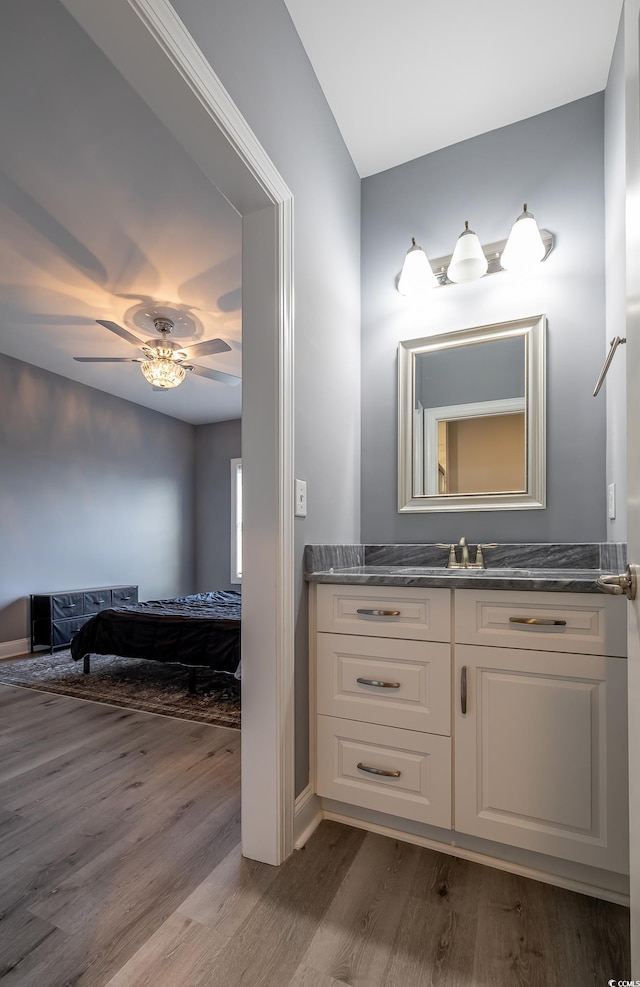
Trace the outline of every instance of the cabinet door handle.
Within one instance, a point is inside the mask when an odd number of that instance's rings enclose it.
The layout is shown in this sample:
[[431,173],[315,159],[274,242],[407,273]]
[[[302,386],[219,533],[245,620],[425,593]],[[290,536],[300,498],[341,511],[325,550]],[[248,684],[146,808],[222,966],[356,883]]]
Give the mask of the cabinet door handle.
[[359,615],[371,616],[390,617],[400,616],[402,611],[394,610],[368,609],[357,609],[356,613]]
[[358,769],[375,775],[387,777],[398,778],[401,776],[401,771],[397,770],[391,770],[383,769],[363,764],[361,761],[357,765]]
[[401,687],[401,683],[397,682],[389,682],[381,680],[376,680],[359,677],[355,680],[358,684],[372,686],[382,688],[386,688],[397,689]]
[[534,617],[513,616],[509,618],[509,622],[528,625],[551,626],[566,626],[566,620]]
[[467,712],[467,667],[462,665],[461,672],[461,711],[464,716]]

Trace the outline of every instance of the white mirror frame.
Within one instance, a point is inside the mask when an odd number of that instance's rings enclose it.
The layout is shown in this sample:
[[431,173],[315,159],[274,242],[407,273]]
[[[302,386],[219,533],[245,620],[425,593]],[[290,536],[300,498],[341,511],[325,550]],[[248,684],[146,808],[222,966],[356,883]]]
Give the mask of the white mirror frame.
[[[445,511],[516,510],[543,509],[546,505],[546,422],[545,341],[546,319],[544,315],[399,342],[398,354],[398,513]],[[416,467],[414,454],[415,388],[415,365],[417,357],[426,353],[515,336],[524,336],[525,353],[526,436],[527,444],[526,491],[520,492],[461,494],[428,494],[415,496],[414,471]]]

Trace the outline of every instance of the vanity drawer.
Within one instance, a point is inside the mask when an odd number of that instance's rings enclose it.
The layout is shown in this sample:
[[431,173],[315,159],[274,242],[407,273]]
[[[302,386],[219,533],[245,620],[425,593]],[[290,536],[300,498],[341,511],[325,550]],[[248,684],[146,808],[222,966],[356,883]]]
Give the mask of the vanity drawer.
[[317,588],[317,629],[321,631],[368,636],[417,640],[450,641],[450,590],[440,588],[376,586],[358,585],[319,584]]
[[[317,794],[339,801],[444,828],[451,827],[451,739],[446,737],[330,717],[320,715],[317,719]],[[367,769],[390,774],[379,774]]]
[[455,639],[458,643],[622,657],[626,656],[626,598],[593,594],[585,594],[456,590],[455,595]]
[[321,714],[446,735],[450,734],[450,705],[451,651],[450,644],[401,640],[380,639],[347,635],[319,633],[317,648],[317,709]]

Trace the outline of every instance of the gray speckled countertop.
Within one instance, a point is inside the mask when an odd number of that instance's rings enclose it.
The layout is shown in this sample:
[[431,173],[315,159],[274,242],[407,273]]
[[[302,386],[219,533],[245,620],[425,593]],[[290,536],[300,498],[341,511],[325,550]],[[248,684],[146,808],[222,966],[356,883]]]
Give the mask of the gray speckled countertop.
[[[486,569],[448,569],[442,552],[432,545],[346,546],[307,546],[305,552],[305,577],[309,582],[372,585],[430,586],[463,589],[489,589],[592,593],[599,592],[596,581],[602,574],[624,569],[626,552],[623,544],[501,545],[491,552],[486,550]],[[471,545],[470,557],[475,558],[475,546]]]

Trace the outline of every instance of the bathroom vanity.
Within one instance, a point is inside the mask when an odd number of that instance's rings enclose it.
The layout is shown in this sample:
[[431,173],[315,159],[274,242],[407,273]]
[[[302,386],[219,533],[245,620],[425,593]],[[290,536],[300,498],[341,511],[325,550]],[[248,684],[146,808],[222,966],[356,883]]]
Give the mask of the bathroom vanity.
[[[504,565],[477,571],[415,564],[415,546],[397,546],[393,564],[381,565],[381,545],[370,555],[378,564],[366,564],[364,546],[348,547],[361,553],[356,565],[332,565],[328,546],[308,549],[312,670],[311,742],[315,789],[324,815],[615,900],[625,901],[628,864],[626,685],[626,615],[624,598],[598,593],[597,580],[604,568],[600,555],[569,559],[573,567],[534,567],[522,546],[527,568]],[[342,549],[333,561],[355,561]]]

